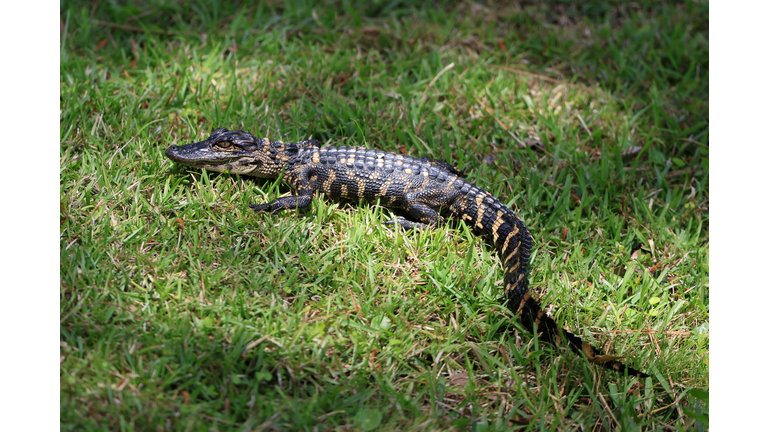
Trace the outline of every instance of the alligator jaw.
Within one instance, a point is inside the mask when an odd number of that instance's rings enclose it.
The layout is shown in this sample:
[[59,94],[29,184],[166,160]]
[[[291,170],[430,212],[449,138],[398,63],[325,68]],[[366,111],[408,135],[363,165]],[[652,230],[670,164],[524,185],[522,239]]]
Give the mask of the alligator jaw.
[[168,158],[183,165],[198,168],[204,168],[208,170],[220,172],[229,171],[233,160],[241,158],[245,154],[225,154],[212,150],[210,144],[205,141],[180,146],[172,145],[166,149],[165,154]]
[[168,158],[183,165],[199,167],[208,164],[219,164],[229,159],[226,155],[218,154],[212,150],[210,145],[207,140],[180,146],[172,145],[166,149],[165,154]]
[[183,165],[198,168],[204,168],[211,171],[222,172],[228,172],[234,174],[250,175],[262,165],[257,150],[261,141],[253,138],[249,133],[242,131],[231,131],[221,128],[214,131],[209,138],[203,141],[180,146],[172,145],[166,149],[165,154],[168,158]]

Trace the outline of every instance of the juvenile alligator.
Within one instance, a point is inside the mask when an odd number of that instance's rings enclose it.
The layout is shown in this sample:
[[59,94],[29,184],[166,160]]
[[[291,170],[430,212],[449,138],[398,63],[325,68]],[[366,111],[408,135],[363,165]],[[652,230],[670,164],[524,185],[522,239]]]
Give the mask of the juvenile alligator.
[[308,207],[317,192],[331,198],[380,202],[387,207],[403,209],[414,220],[398,217],[385,223],[398,224],[406,229],[435,227],[446,223],[440,213],[459,218],[492,241],[498,251],[504,267],[504,284],[508,306],[519,318],[526,329],[538,332],[540,339],[559,345],[563,337],[574,352],[584,354],[588,360],[618,372],[643,377],[647,375],[617,361],[618,357],[605,354],[569,331],[560,328],[541,308],[528,289],[527,268],[532,246],[532,238],[523,221],[495,197],[461,177],[462,173],[452,165],[427,157],[415,158],[394,153],[357,147],[322,147],[315,139],[293,143],[273,142],[265,138],[256,138],[246,131],[218,128],[205,141],[179,146],[170,146],[165,153],[170,159],[183,165],[215,171],[266,178],[278,178],[282,172],[282,181],[296,190],[297,195],[282,197],[265,204],[253,204],[248,206],[257,212],[268,210],[275,213],[281,210]]

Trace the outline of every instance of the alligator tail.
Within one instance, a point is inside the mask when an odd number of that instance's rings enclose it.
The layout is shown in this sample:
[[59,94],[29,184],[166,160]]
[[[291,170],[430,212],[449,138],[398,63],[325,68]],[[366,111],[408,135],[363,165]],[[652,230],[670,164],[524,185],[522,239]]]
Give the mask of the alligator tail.
[[589,361],[618,372],[640,377],[649,376],[618,361],[622,357],[608,355],[583,340],[578,336],[560,327],[542,309],[538,302],[529,291],[527,275],[527,268],[532,248],[532,238],[523,221],[496,198],[482,190],[473,196],[466,196],[460,206],[464,209],[465,221],[479,230],[493,242],[499,254],[504,270],[504,284],[508,307],[518,318],[526,329],[539,335],[540,339],[556,345],[561,345],[563,337],[574,352],[584,354]]

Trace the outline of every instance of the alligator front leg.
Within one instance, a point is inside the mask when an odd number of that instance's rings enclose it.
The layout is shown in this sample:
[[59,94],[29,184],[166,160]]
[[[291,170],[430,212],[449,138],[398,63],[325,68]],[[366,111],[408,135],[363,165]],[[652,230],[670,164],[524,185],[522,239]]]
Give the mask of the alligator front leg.
[[270,210],[273,214],[285,209],[298,209],[310,206],[315,191],[309,180],[311,173],[311,169],[304,169],[292,175],[287,175],[284,181],[292,186],[297,190],[298,194],[292,196],[282,197],[265,204],[252,204],[248,206],[257,212]]
[[296,196],[292,196],[282,197],[265,204],[252,204],[248,206],[256,212],[265,211],[271,211],[272,213],[276,213],[284,209],[294,209],[303,208],[309,206],[313,198],[313,195],[300,195]]

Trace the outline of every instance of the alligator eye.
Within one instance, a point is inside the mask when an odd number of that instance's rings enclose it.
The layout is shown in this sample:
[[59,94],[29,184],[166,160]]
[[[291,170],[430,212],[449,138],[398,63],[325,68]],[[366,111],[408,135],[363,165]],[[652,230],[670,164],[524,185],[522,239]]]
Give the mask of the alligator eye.
[[220,148],[225,149],[229,149],[232,147],[232,143],[228,141],[220,141],[222,142],[217,142],[215,145]]

